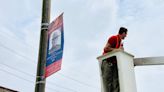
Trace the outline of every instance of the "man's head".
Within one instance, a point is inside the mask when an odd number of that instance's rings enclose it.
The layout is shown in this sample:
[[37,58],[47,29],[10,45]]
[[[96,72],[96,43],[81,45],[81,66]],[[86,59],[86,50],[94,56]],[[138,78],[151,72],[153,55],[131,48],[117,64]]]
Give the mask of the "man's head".
[[120,27],[119,32],[120,33],[118,33],[121,39],[123,39],[127,36],[127,32],[128,30],[124,27]]
[[52,44],[53,46],[57,45],[57,42],[59,35],[60,34],[54,33],[52,39]]

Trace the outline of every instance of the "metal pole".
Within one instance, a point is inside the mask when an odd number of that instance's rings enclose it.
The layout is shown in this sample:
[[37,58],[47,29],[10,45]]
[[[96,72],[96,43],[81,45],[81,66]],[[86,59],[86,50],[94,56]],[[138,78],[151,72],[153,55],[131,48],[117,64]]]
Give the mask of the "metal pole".
[[49,32],[47,32],[50,19],[50,8],[51,0],[43,0],[42,13],[41,29],[40,40],[39,52],[38,59],[37,72],[36,77],[35,92],[45,92],[45,88],[46,80],[44,76],[45,76],[46,61],[47,49],[48,33]]

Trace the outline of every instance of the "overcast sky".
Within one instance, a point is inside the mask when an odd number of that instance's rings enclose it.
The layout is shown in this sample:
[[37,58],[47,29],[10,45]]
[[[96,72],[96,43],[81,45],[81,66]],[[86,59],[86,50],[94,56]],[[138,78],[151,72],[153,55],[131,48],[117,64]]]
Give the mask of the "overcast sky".
[[[103,47],[106,43],[109,36],[117,34],[118,30],[120,26],[124,26],[128,28],[128,36],[124,41],[124,45],[125,51],[129,52],[135,56],[135,58],[142,57],[149,57],[164,56],[164,42],[163,44],[164,34],[163,28],[164,22],[164,0],[96,0],[51,0],[51,22],[59,15],[64,11],[64,34],[65,42],[63,60],[62,65],[62,69],[58,72],[47,78],[46,88],[46,92],[100,92],[100,87],[101,89],[98,61],[95,59],[102,54]],[[0,4],[0,73],[0,86],[3,86],[23,92],[33,92],[35,85],[35,79],[39,45],[40,32],[41,18],[42,0],[3,0]],[[163,65],[159,66],[149,66],[135,67],[136,78],[137,82],[137,92],[164,92],[164,66]]]

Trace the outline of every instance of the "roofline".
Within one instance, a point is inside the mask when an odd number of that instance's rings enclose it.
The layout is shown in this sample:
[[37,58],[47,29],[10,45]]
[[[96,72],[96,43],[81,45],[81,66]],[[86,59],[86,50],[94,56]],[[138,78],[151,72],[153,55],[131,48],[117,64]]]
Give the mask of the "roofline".
[[4,87],[0,86],[0,88],[4,89],[15,92],[19,92],[15,90],[14,90]]

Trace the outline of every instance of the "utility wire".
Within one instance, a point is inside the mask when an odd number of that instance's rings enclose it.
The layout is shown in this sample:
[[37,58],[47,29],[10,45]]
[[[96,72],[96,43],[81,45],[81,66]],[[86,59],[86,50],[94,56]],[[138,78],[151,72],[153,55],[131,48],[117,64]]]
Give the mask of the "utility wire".
[[21,70],[19,70],[16,68],[12,66],[10,66],[4,63],[0,63],[0,64],[5,66],[9,68],[22,73],[31,77],[35,77],[35,76],[29,73],[25,72]]
[[[16,69],[16,68],[3,63],[0,64],[3,65],[11,69],[15,69],[14,70],[22,73],[31,77],[36,77],[33,75],[28,73],[21,70]],[[68,88],[58,85],[55,83],[48,81],[49,83],[57,86],[63,89],[70,90],[72,92],[78,92],[72,89]]]
[[21,54],[10,48],[6,46],[1,43],[0,42],[0,46],[5,49],[13,53],[14,54],[26,59],[30,60],[31,61],[31,60],[34,61],[34,62],[31,63],[34,63],[35,65],[35,61],[30,58]]
[[[4,36],[6,38],[11,39],[12,37],[12,41],[14,39],[16,41],[20,39],[9,36],[10,34],[2,32],[0,33],[1,37]],[[27,47],[27,44],[29,48],[34,48],[32,46],[26,43],[18,42],[21,44]],[[7,36],[5,35],[2,34],[7,34]]]
[[[10,48],[6,46],[1,43],[0,42],[0,46],[13,53],[13,54],[17,53],[17,55],[26,59],[34,61],[31,63],[33,63],[37,64],[35,63],[36,61],[28,57],[21,54]],[[11,38],[16,40],[18,40],[13,37]],[[24,45],[25,47],[25,44],[21,44]],[[6,36],[7,37],[9,38],[10,37]],[[32,46],[28,45],[29,46],[31,47]],[[0,35],[2,35],[1,33]],[[21,43],[21,42],[20,41],[20,43]]]
[[[36,61],[28,57],[18,53],[14,50],[9,48],[9,47],[6,46],[1,43],[0,42],[0,46],[13,53],[13,54],[17,53],[17,55],[26,59],[34,61],[31,63],[33,63],[37,64],[34,62]],[[23,43],[22,45],[24,45]]]
[[[83,85],[88,86],[92,88],[97,88],[97,89],[99,88],[88,84],[75,79],[71,77],[65,75],[61,73],[59,73],[60,75],[66,78],[74,81]],[[12,49],[11,49],[4,45],[0,43],[0,46],[9,51],[13,53],[14,54],[15,54],[21,57],[27,59],[29,59],[33,61],[35,60],[32,60],[32,59],[27,57],[23,55],[18,53]],[[35,62],[31,62],[33,63]]]
[[[26,79],[13,73],[9,72],[8,71],[1,68],[0,67],[0,71],[2,71],[3,72],[11,75],[18,78],[19,79],[21,79],[28,82],[33,84],[33,81],[29,80]],[[46,87],[49,89],[56,92],[61,92],[53,88],[49,87]]]
[[88,87],[99,89],[98,87],[85,83],[73,78],[69,76],[64,75],[61,73],[59,73],[59,74],[68,79],[75,81],[75,82],[86,86],[90,86]]
[[30,83],[34,82],[33,81],[25,79],[24,77],[21,77],[15,74],[8,71],[1,68],[0,69],[0,70],[4,72],[14,76],[21,79],[26,81]]

